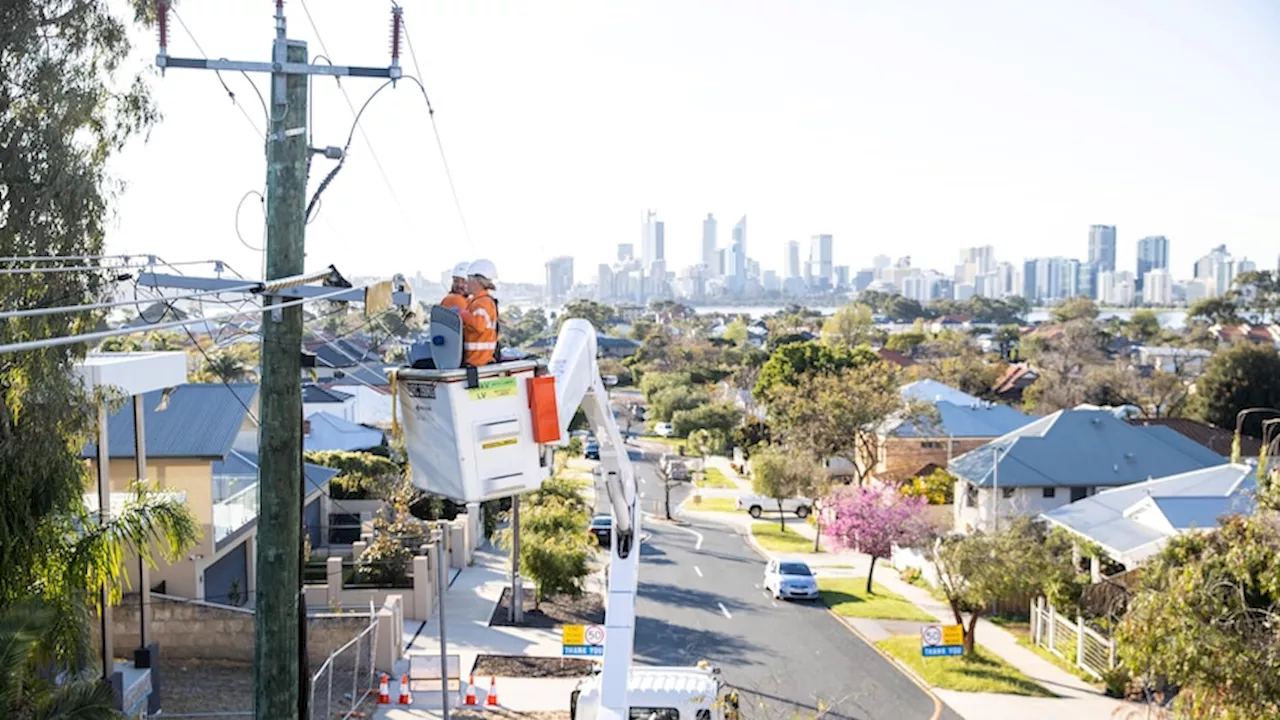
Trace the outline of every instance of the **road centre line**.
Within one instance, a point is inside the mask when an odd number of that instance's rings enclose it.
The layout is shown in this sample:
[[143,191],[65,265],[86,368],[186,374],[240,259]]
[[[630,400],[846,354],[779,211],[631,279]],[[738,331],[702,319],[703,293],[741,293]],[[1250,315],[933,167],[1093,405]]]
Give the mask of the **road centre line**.
[[700,578],[703,577],[703,573],[698,566],[695,565],[694,568],[696,573]]
[[721,601],[718,605],[720,610],[724,616],[728,619],[732,619],[732,615]]

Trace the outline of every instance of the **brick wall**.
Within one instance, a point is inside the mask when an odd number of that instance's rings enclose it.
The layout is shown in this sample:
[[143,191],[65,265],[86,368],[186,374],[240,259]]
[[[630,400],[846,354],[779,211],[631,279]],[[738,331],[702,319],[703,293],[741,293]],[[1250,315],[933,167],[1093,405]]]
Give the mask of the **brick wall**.
[[[152,609],[149,642],[159,642],[161,659],[179,661],[217,660],[252,663],[254,652],[254,612],[250,610],[152,594]],[[353,638],[368,626],[370,622],[366,611],[362,616],[353,613],[310,615],[307,640],[308,652],[312,666],[318,666],[332,652]],[[130,595],[113,612],[113,630],[117,654],[124,656],[139,645],[138,595]]]
[[[944,437],[919,439],[889,438],[884,441],[883,462],[879,464],[873,474],[904,479],[931,462],[943,468],[947,466],[948,456],[948,439]],[[951,440],[950,458],[954,458],[988,443],[993,438],[955,438]]]

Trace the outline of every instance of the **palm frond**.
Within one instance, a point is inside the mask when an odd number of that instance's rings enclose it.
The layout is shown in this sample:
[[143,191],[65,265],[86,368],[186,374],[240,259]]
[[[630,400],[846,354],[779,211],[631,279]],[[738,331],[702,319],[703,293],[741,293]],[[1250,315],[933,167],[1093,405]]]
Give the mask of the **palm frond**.
[[112,687],[96,679],[90,680],[86,679],[52,687],[36,708],[32,720],[117,720],[123,716],[113,709],[114,701]]
[[159,550],[163,558],[169,561],[176,560],[200,539],[201,531],[195,519],[183,501],[172,495],[158,492],[143,483],[135,483],[130,490],[132,495],[118,515],[110,516],[105,523],[99,522],[89,524],[83,535],[74,543],[65,570],[73,587],[82,583],[91,588],[105,585],[111,589],[113,601],[118,599],[124,579],[124,560],[127,552],[134,551],[151,567],[156,567],[155,550]]
[[3,670],[3,678],[0,682],[0,709],[11,712],[21,704],[28,693],[29,670],[39,644],[46,635],[53,618],[49,608],[39,601],[32,599],[15,603],[5,608],[0,615],[0,666]]

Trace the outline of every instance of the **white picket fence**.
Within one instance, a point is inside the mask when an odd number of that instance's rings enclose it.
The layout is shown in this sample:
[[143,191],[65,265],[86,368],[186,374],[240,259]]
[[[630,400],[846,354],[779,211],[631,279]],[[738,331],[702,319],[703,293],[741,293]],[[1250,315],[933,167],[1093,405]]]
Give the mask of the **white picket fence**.
[[1102,679],[1103,674],[1117,666],[1115,641],[1086,626],[1082,617],[1078,616],[1072,618],[1059,613],[1041,597],[1031,603],[1031,630],[1033,642],[1077,666],[1096,678]]

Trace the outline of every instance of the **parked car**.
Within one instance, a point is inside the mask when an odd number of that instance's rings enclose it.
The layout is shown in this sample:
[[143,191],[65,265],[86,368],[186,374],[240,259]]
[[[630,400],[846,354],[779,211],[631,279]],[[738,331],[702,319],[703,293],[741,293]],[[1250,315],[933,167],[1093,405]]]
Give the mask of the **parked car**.
[[594,441],[586,443],[584,450],[584,458],[591,460],[600,460],[600,451],[599,444]]
[[674,428],[672,423],[668,422],[660,422],[654,425],[654,434],[661,437],[672,437],[674,434]]
[[[776,499],[762,496],[743,496],[736,499],[736,507],[740,510],[746,510],[752,518],[759,518],[765,512],[777,512],[779,503]],[[793,513],[802,520],[812,513],[812,501],[806,498],[784,498],[781,503],[782,513]]]
[[681,456],[672,454],[665,454],[660,461],[659,467],[663,474],[668,479],[673,480],[686,481],[690,479],[690,474],[687,466],[684,460]]
[[768,562],[764,574],[763,587],[776,599],[817,599],[818,589],[815,577],[807,564],[802,562],[780,561],[775,559]]
[[597,515],[592,518],[588,532],[594,536],[599,546],[608,548],[611,544],[611,537],[612,519],[610,515]]

